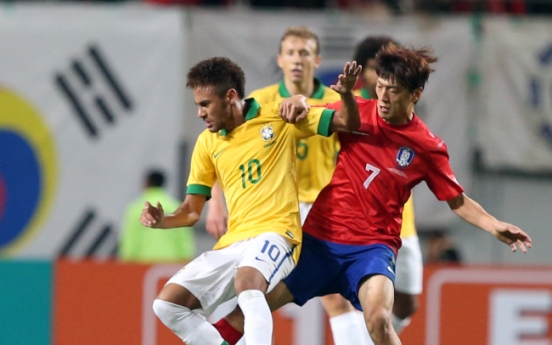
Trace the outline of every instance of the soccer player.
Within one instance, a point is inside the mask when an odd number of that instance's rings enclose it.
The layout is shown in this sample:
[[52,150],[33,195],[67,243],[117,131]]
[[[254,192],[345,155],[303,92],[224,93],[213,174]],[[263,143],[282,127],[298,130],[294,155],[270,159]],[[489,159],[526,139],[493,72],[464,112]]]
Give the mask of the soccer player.
[[[227,344],[213,326],[195,310],[200,309],[209,314],[220,304],[236,295],[245,320],[245,339],[248,344],[269,345],[272,340],[272,317],[264,294],[269,291],[295,267],[302,238],[297,197],[295,158],[298,137],[359,129],[359,119],[352,89],[362,69],[354,63],[345,65],[343,74],[334,88],[341,96],[345,110],[336,112],[322,108],[302,112],[303,119],[297,123],[292,104],[280,110],[277,104],[260,105],[254,98],[243,100],[245,79],[242,69],[227,58],[212,58],[199,63],[190,70],[187,76],[187,86],[193,89],[194,99],[198,107],[198,117],[205,121],[207,128],[198,138],[193,152],[186,199],[174,213],[165,215],[161,203],[154,206],[146,202],[140,220],[143,225],[163,229],[190,226],[197,222],[215,181],[219,181],[225,190],[229,207],[229,230],[219,240],[212,251],[206,252],[188,264],[168,281],[153,304],[154,311],[161,321],[188,345],[218,345]],[[279,111],[292,115],[283,119],[279,115]],[[286,119],[296,125],[286,124]]]
[[[403,211],[403,220],[401,228],[401,235],[402,245],[398,252],[396,264],[396,272],[394,301],[392,319],[393,326],[398,335],[410,323],[410,319],[418,306],[418,296],[422,293],[423,275],[423,263],[421,250],[414,222],[414,206],[411,196],[405,204]],[[380,36],[368,36],[358,44],[355,50],[354,58],[363,68],[362,78],[363,86],[356,94],[365,99],[377,98],[376,87],[378,77],[376,71],[376,55],[379,50],[390,44],[400,45],[390,37]]]
[[[411,193],[411,189],[424,180],[437,198],[447,202],[452,211],[469,223],[491,234],[515,251],[519,247],[524,253],[531,244],[531,238],[518,227],[498,220],[489,214],[477,203],[466,195],[452,172],[445,143],[433,134],[414,112],[414,104],[419,100],[432,69],[430,65],[438,60],[426,49],[417,50],[388,45],[376,55],[376,71],[378,76],[376,88],[377,100],[357,100],[361,121],[360,129],[352,133],[339,133],[341,148],[332,180],[322,191],[315,202],[303,227],[303,249],[298,266],[266,296],[272,311],[291,301],[301,305],[313,297],[339,293],[349,300],[356,308],[363,311],[370,336],[376,345],[402,344],[392,326],[391,317],[394,296],[395,262],[397,252],[401,245],[400,232],[403,208]],[[225,318],[238,334],[242,328],[242,312],[238,308]],[[287,99],[284,104],[295,102],[295,110],[302,108],[296,99]],[[343,102],[326,106],[331,109],[342,109]]]

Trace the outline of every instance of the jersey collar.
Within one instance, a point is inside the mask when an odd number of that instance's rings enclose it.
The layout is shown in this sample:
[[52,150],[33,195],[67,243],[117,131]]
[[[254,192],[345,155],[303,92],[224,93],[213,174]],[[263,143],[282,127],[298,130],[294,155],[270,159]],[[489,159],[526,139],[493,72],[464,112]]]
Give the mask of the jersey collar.
[[[317,78],[314,78],[314,82],[316,87],[313,93],[309,98],[316,99],[322,99],[324,95],[324,86],[321,81]],[[279,93],[282,98],[287,98],[291,97],[291,95],[287,89],[283,80],[282,79],[279,85]]]
[[[244,100],[246,109],[247,107],[247,112],[244,117],[245,121],[251,120],[257,116],[260,108],[260,104],[253,98],[249,98]],[[229,133],[226,129],[222,129],[220,133],[221,136],[225,136]]]

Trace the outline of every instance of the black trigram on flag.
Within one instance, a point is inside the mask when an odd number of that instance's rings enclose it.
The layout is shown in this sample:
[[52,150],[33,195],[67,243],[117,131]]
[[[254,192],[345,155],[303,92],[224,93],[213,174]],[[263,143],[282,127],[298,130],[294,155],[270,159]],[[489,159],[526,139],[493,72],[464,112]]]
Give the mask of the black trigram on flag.
[[105,124],[112,125],[116,124],[116,112],[130,112],[133,108],[133,103],[104,56],[98,46],[92,44],[87,50],[85,57],[73,60],[68,72],[58,72],[55,76],[55,83],[58,89],[62,93],[73,109],[75,114],[87,133],[92,138],[97,138],[99,134],[99,127],[98,122],[101,118]]
[[[118,241],[116,231],[113,230],[112,224],[102,222],[99,218],[96,211],[92,208],[88,208],[84,212],[69,234],[58,253],[59,257],[86,258],[96,258],[100,257],[107,258],[112,258],[117,256]],[[104,224],[97,224],[99,222]]]

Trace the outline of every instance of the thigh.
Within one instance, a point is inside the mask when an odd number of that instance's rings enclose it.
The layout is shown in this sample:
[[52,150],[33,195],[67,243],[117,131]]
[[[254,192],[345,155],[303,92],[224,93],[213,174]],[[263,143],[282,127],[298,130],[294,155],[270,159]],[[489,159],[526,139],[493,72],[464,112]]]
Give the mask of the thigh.
[[418,236],[410,236],[402,240],[402,246],[398,253],[396,264],[396,270],[395,289],[399,292],[410,295],[417,295],[421,294],[423,286],[423,261]]
[[167,282],[166,289],[171,284],[175,284],[183,287],[196,297],[199,301],[202,308],[208,317],[215,310],[218,305],[230,299],[235,296],[234,283],[234,279],[243,251],[243,242],[239,242],[225,248],[206,252],[186,265]]
[[293,296],[295,303],[301,306],[314,297],[323,296],[334,293],[339,292],[339,278],[342,267],[337,256],[330,252],[324,242],[304,232],[302,250],[298,264],[288,277],[283,280],[285,284]]
[[346,274],[347,284],[344,285],[345,290],[341,291],[342,295],[348,299],[357,309],[361,310],[362,305],[358,297],[360,288],[364,281],[376,276],[382,276],[388,279],[393,287],[395,276],[395,263],[396,257],[391,248],[384,245],[372,245],[354,255],[348,264]]
[[268,232],[260,235],[249,240],[237,268],[248,267],[253,268],[262,274],[268,284],[267,292],[269,292],[283,279],[289,275],[296,265],[293,259],[293,253],[297,248],[280,234]]
[[362,281],[359,291],[358,298],[362,307],[362,309],[365,315],[370,315],[371,311],[380,309],[384,309],[391,313],[394,300],[394,288],[392,280],[388,277],[383,275],[374,275]]

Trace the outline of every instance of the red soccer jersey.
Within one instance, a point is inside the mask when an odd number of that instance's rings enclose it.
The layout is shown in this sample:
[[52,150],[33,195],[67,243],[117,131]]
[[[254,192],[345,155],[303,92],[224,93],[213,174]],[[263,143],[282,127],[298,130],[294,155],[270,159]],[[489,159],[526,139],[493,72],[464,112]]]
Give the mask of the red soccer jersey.
[[[377,111],[377,100],[365,100],[357,98],[362,126],[357,133],[339,133],[341,148],[332,180],[320,193],[313,206],[303,227],[304,231],[320,239],[343,244],[364,245],[380,243],[389,245],[396,251],[401,247],[400,233],[403,207],[411,193],[412,188],[424,180],[439,201],[450,200],[464,191],[451,170],[446,144],[439,138],[432,134],[425,124],[415,115],[410,123],[395,126],[389,124],[379,117]],[[331,109],[339,109],[341,103],[337,102],[326,106]]]

